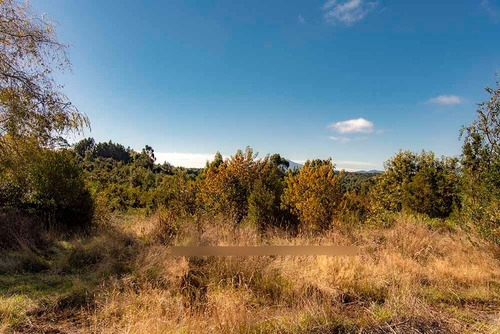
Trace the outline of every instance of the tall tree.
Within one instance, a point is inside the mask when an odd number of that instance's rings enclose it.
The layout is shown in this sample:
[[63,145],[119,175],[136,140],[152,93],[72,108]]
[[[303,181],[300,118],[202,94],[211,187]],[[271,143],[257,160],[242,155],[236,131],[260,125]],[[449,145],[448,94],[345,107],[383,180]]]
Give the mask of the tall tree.
[[480,230],[500,243],[500,81],[497,81],[497,88],[487,87],[486,91],[490,96],[489,100],[478,104],[477,119],[469,126],[462,129],[461,134],[464,138],[462,161],[464,176],[462,184],[463,190],[464,213],[475,223],[479,226]]
[[70,64],[67,54],[67,45],[60,43],[57,39],[53,23],[33,13],[28,4],[21,4],[13,0],[0,0],[0,149],[9,142],[5,140],[6,136],[13,138],[20,138],[26,136],[35,137],[41,144],[46,145],[54,144],[58,138],[71,130],[80,130],[89,124],[88,119],[84,114],[80,113],[62,92],[62,86],[56,83],[53,74],[55,70],[63,71],[70,69]]
[[92,153],[95,148],[96,144],[94,138],[88,137],[90,138],[85,138],[75,144],[74,145],[74,149],[77,154],[81,157],[84,158],[88,152]]

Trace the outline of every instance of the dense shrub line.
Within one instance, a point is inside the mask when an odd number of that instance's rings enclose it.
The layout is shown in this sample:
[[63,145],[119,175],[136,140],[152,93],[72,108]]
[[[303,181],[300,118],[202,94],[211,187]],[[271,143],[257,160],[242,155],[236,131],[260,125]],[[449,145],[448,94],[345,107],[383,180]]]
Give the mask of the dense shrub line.
[[[499,241],[500,199],[500,126],[499,121],[500,89],[488,89],[492,100],[479,105],[478,118],[471,126],[463,129],[464,143],[462,157],[436,157],[433,152],[420,152],[401,151],[385,163],[385,171],[373,177],[369,177],[336,171],[331,159],[307,161],[302,168],[289,169],[288,161],[278,154],[270,155],[260,158],[249,147],[224,160],[219,152],[203,169],[176,168],[166,163],[156,165],[153,147],[146,146],[140,153],[113,142],[97,143],[91,138],[84,139],[71,148],[49,149],[30,138],[12,139],[12,145],[4,147],[0,167],[0,207],[10,207],[37,215],[45,223],[58,224],[71,230],[89,228],[92,221],[105,221],[110,212],[138,209],[150,213],[160,207],[178,216],[215,215],[230,215],[236,223],[248,221],[262,227],[272,225],[309,231],[323,230],[334,224],[354,224],[390,225],[395,213],[404,212],[426,215],[431,218],[444,219],[453,216],[459,221],[475,227],[486,237]],[[8,136],[2,140],[8,142]]]

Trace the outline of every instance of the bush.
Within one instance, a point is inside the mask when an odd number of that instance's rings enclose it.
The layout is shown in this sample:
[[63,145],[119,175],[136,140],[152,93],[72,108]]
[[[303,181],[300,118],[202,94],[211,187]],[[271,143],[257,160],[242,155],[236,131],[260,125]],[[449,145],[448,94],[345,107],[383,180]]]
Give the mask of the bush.
[[372,211],[387,210],[393,212],[407,211],[426,214],[433,218],[447,218],[459,204],[459,180],[458,159],[443,157],[439,159],[435,158],[434,153],[423,151],[420,155],[408,151],[399,153],[386,163],[386,171],[377,177],[376,184],[370,191],[369,196],[372,200]]
[[353,191],[344,194],[342,202],[340,208],[340,217],[341,222],[350,226],[359,226],[365,222],[369,218],[370,212],[369,204],[369,200],[366,194],[358,194]]
[[116,211],[126,211],[130,209],[144,209],[145,212],[149,213],[160,204],[165,204],[161,200],[157,200],[157,196],[162,196],[164,176],[181,172],[181,168],[176,168],[168,164],[155,165],[154,149],[147,145],[140,153],[134,151],[119,144],[110,142],[96,143],[91,137],[75,144],[74,149],[84,170],[86,185],[96,200],[99,219],[105,218],[110,213]]
[[65,149],[55,150],[38,147],[35,141],[27,140],[21,143],[16,143],[17,150],[7,151],[0,161],[0,207],[7,207],[14,208],[38,217],[40,221],[54,227],[62,227],[69,231],[88,229],[92,223],[94,207],[90,193],[85,186],[82,171],[73,151]]
[[155,207],[162,210],[166,208],[171,211],[176,213],[179,215],[187,215],[194,214],[197,208],[196,197],[197,190],[196,183],[188,175],[185,171],[178,171],[173,175],[163,175],[157,188],[155,189],[154,196]]
[[251,222],[262,228],[269,226],[280,226],[286,228],[295,228],[297,224],[297,219],[285,208],[281,207],[281,198],[284,192],[286,185],[284,178],[284,168],[288,166],[288,162],[277,154],[270,156],[266,156],[263,160],[259,161],[258,168],[258,176],[255,180],[252,191],[248,199],[248,217]]
[[153,217],[156,224],[154,233],[153,234],[154,240],[160,243],[167,245],[171,243],[177,235],[180,229],[179,220],[179,216],[173,211],[168,209],[161,205],[155,212]]
[[486,91],[490,96],[490,100],[478,104],[477,119],[468,127],[463,128],[461,133],[464,137],[464,141],[461,158],[463,175],[462,184],[462,198],[463,206],[462,215],[466,220],[476,226],[482,235],[500,243],[500,80],[495,88],[487,87]]
[[203,179],[200,187],[199,200],[207,210],[217,213],[228,213],[234,216],[238,223],[248,214],[248,199],[253,189],[254,183],[258,176],[258,162],[255,161],[256,156],[251,148],[246,148],[245,154],[239,149],[234,156],[222,162],[218,162],[211,165],[207,168],[202,175]]
[[69,150],[62,150],[58,151],[48,150],[43,150],[34,162],[31,174],[32,182],[31,196],[26,196],[25,201],[26,205],[44,214],[48,214],[49,218],[56,224],[62,224],[67,228],[71,230],[80,229],[87,229],[92,222],[94,206],[90,193],[85,187],[81,167],[77,162],[73,152]]
[[48,243],[46,236],[44,227],[40,224],[39,220],[35,215],[27,213],[15,208],[4,208],[0,210],[0,249],[21,248],[25,245],[29,245],[36,248],[44,248]]
[[208,164],[200,178],[200,191],[197,199],[205,209],[216,214],[228,214],[233,216],[239,223],[245,218],[262,227],[272,224],[289,224],[292,218],[287,211],[280,207],[281,199],[285,186],[283,179],[285,174],[284,169],[289,163],[277,154],[258,159],[251,148],[247,147],[245,152],[238,150],[234,156],[224,161],[218,153],[213,162]]
[[293,214],[297,215],[303,228],[310,230],[316,230],[322,228],[327,227],[338,212],[342,199],[340,181],[344,172],[335,173],[334,166],[329,158],[328,160],[317,160],[307,161],[302,169],[296,174],[290,172],[286,178],[287,187],[285,188],[282,200],[283,207],[289,209]]

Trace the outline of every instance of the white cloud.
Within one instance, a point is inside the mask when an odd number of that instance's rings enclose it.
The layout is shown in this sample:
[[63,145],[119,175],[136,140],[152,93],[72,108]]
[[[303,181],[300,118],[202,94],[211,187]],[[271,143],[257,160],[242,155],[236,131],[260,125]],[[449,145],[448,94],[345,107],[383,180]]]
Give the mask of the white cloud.
[[336,5],[337,1],[338,0],[329,0],[323,5],[323,9],[326,10],[327,10]]
[[373,132],[374,128],[374,123],[363,118],[359,118],[357,119],[353,119],[339,122],[331,123],[328,127],[338,132],[343,134],[352,133],[369,133]]
[[346,0],[338,2],[337,0],[329,0],[323,5],[324,17],[326,22],[334,24],[338,23],[342,23],[348,25],[352,24],[363,19],[378,3],[378,1],[372,2],[367,1],[363,0]]
[[[199,153],[193,153],[171,152],[155,152],[156,162],[159,163],[167,162],[177,167],[180,166],[190,168],[201,168],[205,167],[206,161],[213,161],[215,154]],[[224,160],[226,157],[224,155]]]
[[454,105],[462,103],[463,99],[461,97],[454,95],[439,95],[439,96],[429,99],[428,102],[429,103],[444,105]]
[[307,23],[306,22],[303,16],[299,14],[298,17],[298,22],[301,24]]

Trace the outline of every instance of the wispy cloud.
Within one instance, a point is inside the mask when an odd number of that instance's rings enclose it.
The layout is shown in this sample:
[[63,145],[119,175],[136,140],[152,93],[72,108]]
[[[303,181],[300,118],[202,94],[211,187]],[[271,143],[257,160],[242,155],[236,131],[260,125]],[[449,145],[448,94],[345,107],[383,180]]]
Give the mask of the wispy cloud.
[[303,16],[299,14],[297,19],[298,21],[298,23],[302,24],[306,23],[306,21]]
[[351,139],[347,137],[342,137],[330,136],[329,139],[335,141],[342,143],[346,143],[351,141]]
[[497,21],[499,18],[499,11],[493,3],[489,0],[481,0],[480,5],[488,14],[493,20]]
[[343,136],[329,136],[328,138],[333,141],[335,141],[341,143],[356,142],[363,141],[367,139],[368,138],[364,136],[360,136],[352,138],[347,137]]
[[427,101],[429,103],[449,106],[456,105],[462,103],[463,99],[461,97],[454,95],[439,95],[439,96],[432,98]]
[[[178,166],[190,168],[200,168],[204,167],[207,161],[213,161],[215,154],[201,153],[193,153],[171,152],[154,152],[157,159],[157,163],[167,162],[173,165],[178,167]],[[223,159],[227,158],[225,155]]]
[[374,123],[363,118],[353,119],[344,121],[331,123],[328,127],[342,134],[357,133],[369,133],[373,132],[374,128]]
[[378,3],[378,1],[372,2],[367,1],[363,0],[345,0],[341,1],[333,0],[329,0],[323,5],[324,17],[325,21],[332,24],[342,23],[343,24],[350,25],[354,23],[363,19]]

